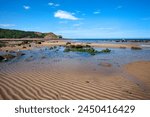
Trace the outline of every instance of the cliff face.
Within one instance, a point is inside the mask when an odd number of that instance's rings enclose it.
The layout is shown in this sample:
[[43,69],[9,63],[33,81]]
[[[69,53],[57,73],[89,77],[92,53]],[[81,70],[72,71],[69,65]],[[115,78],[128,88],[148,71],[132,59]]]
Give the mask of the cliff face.
[[45,33],[29,31],[14,30],[6,29],[4,29],[0,28],[0,38],[38,38],[53,39],[59,39],[62,37],[55,34],[50,32],[51,33]]

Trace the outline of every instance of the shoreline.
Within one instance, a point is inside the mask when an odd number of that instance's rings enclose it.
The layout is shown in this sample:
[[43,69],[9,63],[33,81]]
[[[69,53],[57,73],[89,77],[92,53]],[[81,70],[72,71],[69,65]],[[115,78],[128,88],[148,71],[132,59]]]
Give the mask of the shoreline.
[[[0,42],[7,42],[8,44],[9,45],[5,47],[1,47],[0,50],[0,51],[13,50],[27,50],[32,49],[36,47],[45,47],[60,46],[65,46],[68,42],[72,44],[73,45],[88,45],[92,47],[103,48],[122,48],[122,49],[135,47],[142,48],[139,44],[140,43],[125,43],[121,42],[123,43],[102,43],[104,42],[99,43],[95,43],[91,42],[92,43],[84,42],[73,42],[72,40],[68,40],[62,39],[63,40],[58,39],[50,40],[52,39],[48,40],[38,39],[37,38],[33,39],[28,39],[24,38],[26,39],[22,39],[10,40],[11,39],[5,40],[0,40]],[[29,42],[26,44],[22,44],[21,42],[24,42],[25,41]],[[32,46],[31,47],[27,47],[30,45],[32,44]],[[19,44],[19,41],[20,43],[19,47],[17,44]],[[40,44],[37,44],[37,42],[40,42]],[[22,47],[25,46],[25,48]]]

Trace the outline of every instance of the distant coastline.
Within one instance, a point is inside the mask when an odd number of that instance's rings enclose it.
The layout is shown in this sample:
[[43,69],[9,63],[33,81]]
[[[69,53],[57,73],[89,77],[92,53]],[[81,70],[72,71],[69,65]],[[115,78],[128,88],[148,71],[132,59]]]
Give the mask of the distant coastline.
[[47,33],[38,32],[32,31],[26,31],[11,29],[4,29],[0,28],[0,39],[4,39],[3,40],[6,38],[7,39],[20,39],[24,38],[22,39],[27,38],[32,38],[30,39],[37,38],[52,39],[59,39],[63,37],[61,35],[57,35],[51,32]]

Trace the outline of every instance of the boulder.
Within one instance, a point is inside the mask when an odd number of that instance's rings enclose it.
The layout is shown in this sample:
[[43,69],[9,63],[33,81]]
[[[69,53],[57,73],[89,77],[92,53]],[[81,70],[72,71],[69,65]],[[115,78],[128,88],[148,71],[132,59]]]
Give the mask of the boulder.
[[3,61],[5,58],[2,56],[0,56],[0,61]]

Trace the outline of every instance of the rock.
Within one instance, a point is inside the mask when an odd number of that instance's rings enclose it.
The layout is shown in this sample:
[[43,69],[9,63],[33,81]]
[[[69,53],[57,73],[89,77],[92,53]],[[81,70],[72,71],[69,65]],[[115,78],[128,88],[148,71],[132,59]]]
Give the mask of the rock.
[[111,50],[107,48],[102,50],[101,49],[100,53],[110,53],[111,51]]
[[24,44],[28,44],[30,42],[28,41],[24,41],[22,42],[23,46]]
[[7,54],[2,56],[5,60],[10,60],[16,57],[17,56],[15,56],[11,54]]
[[141,50],[143,48],[134,46],[130,48],[133,50]]
[[122,46],[119,47],[122,49],[126,49],[126,47]]
[[19,52],[17,52],[17,56],[21,56],[25,55],[25,53]]
[[35,41],[36,44],[42,44],[42,41]]
[[41,44],[41,42],[37,42],[37,44]]
[[26,48],[24,45],[22,48]]
[[106,67],[110,67],[113,66],[109,63],[103,62],[99,64],[101,66]]
[[2,56],[0,56],[0,61],[3,61],[5,58]]
[[66,45],[71,45],[71,42],[67,42]]
[[42,56],[41,59],[45,59],[46,57],[47,56]]
[[86,81],[86,83],[91,83],[88,81]]
[[15,51],[11,50],[10,49],[9,53],[17,53]]
[[53,46],[53,47],[48,48],[51,50],[52,50],[57,48],[57,46]]
[[90,45],[86,45],[86,47],[90,48],[91,46]]
[[92,55],[94,55],[100,52],[98,52],[98,51],[93,48],[88,46],[89,47],[82,45],[68,45],[70,46],[66,46],[66,49],[65,47],[64,52],[71,52],[69,51],[76,52],[84,52],[88,53]]

